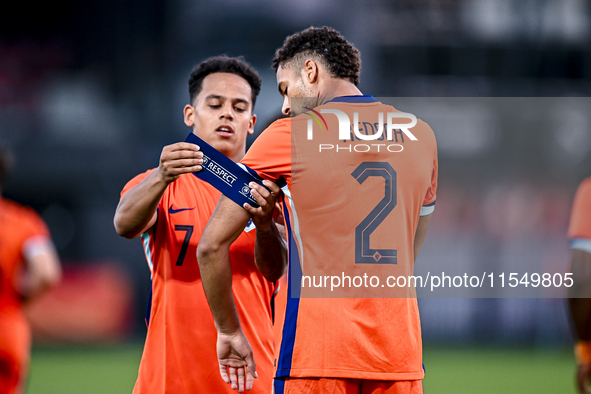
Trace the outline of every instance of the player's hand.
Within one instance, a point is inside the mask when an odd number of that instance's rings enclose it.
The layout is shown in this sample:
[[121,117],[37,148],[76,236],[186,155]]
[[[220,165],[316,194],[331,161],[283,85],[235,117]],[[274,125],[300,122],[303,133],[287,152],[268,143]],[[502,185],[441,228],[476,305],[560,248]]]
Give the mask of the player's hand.
[[158,171],[163,181],[168,184],[177,179],[181,174],[201,171],[203,162],[203,154],[198,146],[194,144],[185,142],[180,142],[163,147],[157,172]]
[[583,394],[590,394],[591,392],[589,389],[589,384],[591,380],[591,363],[584,363],[577,366],[576,380],[578,391]]
[[252,181],[249,185],[251,189],[251,194],[260,206],[258,209],[245,202],[244,207],[252,216],[253,222],[258,229],[262,229],[269,228],[273,223],[273,215],[278,195],[282,194],[280,187],[273,182],[267,180],[263,180],[264,187]]
[[251,390],[254,382],[253,379],[258,377],[252,350],[246,338],[240,329],[236,334],[230,334],[218,333],[217,346],[217,353],[221,376],[224,382],[231,384],[233,390],[238,389],[238,392],[243,392],[245,388]]

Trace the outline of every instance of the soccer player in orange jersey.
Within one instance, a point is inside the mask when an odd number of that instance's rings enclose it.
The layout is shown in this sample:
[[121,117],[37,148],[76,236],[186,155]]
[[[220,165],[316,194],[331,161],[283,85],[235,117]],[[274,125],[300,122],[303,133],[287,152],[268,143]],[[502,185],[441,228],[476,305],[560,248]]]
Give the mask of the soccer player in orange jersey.
[[569,290],[569,305],[576,339],[575,352],[577,363],[576,381],[579,392],[586,394],[590,393],[588,386],[591,376],[591,178],[587,178],[580,185],[576,193],[572,208],[568,236],[571,242],[572,255],[571,268],[573,275],[573,285]]
[[[216,330],[203,289],[195,251],[204,228],[222,194],[212,186],[191,174],[201,170],[203,154],[195,144],[181,142],[164,147],[161,154],[159,167],[136,176],[124,187],[114,220],[117,233],[128,238],[141,237],[152,276],[151,310],[148,317],[148,332],[134,393],[221,393],[244,388],[244,383],[228,385],[220,379],[215,346]],[[266,272],[269,282],[255,266],[268,257],[259,252],[255,263],[255,240],[273,253],[270,259],[281,259],[283,244],[272,218],[275,197],[281,192],[272,182],[266,182],[267,188],[253,185],[252,194],[260,204],[261,208],[247,207],[255,226],[246,224],[235,232],[236,240],[229,249],[228,255],[232,265],[232,293],[245,335],[257,358],[260,384],[254,392],[267,393],[271,391],[273,346],[272,297],[282,272]],[[244,155],[247,135],[252,134],[256,120],[253,109],[260,87],[260,77],[242,58],[213,57],[201,63],[192,71],[189,81],[190,104],[184,106],[184,120],[197,136],[237,163]],[[274,262],[266,265],[280,268],[283,264]]]
[[[288,294],[275,354],[276,370],[274,384],[275,393],[422,393],[423,378],[421,336],[417,302],[412,289],[402,289],[393,293],[384,292],[381,286],[351,286],[351,278],[362,278],[364,271],[386,282],[386,275],[412,275],[414,263],[424,241],[434,207],[437,182],[437,150],[433,132],[425,122],[414,120],[412,131],[380,126],[379,113],[384,124],[399,116],[409,116],[369,96],[363,96],[358,88],[360,65],[359,52],[333,28],[308,28],[287,38],[274,60],[279,91],[284,98],[283,112],[291,117],[276,121],[259,136],[241,162],[266,180],[285,180],[283,210],[289,243]],[[236,379],[236,370],[229,376],[224,373],[226,365],[239,371],[246,367],[249,382],[255,372],[251,353],[242,333],[239,316],[235,313],[228,278],[230,272],[227,251],[236,231],[248,221],[249,214],[226,198],[222,198],[209,222],[197,251],[205,289],[218,330],[218,354],[234,353],[242,359],[219,359],[223,377],[227,382]],[[320,278],[331,278],[342,273],[344,286],[338,289],[337,298],[331,298],[330,289],[304,289],[305,279],[319,273],[331,273]],[[358,127],[366,124],[372,135],[359,133]]]
[[[61,267],[47,227],[42,218],[35,211],[4,198],[0,198],[0,394],[16,394],[24,392],[24,384],[26,380],[31,342],[30,329],[23,313],[23,303],[37,297],[59,282],[61,275]],[[10,155],[7,150],[0,148],[0,190],[6,178],[10,164]]]

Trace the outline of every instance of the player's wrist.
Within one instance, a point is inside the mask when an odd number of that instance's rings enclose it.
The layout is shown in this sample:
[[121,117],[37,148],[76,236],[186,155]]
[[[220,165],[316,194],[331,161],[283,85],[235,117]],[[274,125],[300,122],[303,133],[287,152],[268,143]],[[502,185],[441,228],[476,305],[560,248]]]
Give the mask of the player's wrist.
[[158,188],[158,190],[163,192],[167,187],[174,180],[170,175],[166,175],[162,168],[159,167],[149,175],[153,175],[152,179],[153,185],[154,186]]
[[587,341],[579,340],[575,345],[575,355],[578,365],[585,364],[591,364],[591,341]]
[[275,227],[274,220],[271,218],[267,220],[263,219],[253,220],[253,224],[254,223],[258,233],[265,233],[265,234],[274,232]]
[[219,336],[232,337],[243,334],[240,325],[231,327],[221,327],[216,325],[216,328]]
[[219,335],[229,336],[233,336],[242,333],[240,321],[238,316],[235,311],[233,314],[222,317],[214,318],[215,327]]

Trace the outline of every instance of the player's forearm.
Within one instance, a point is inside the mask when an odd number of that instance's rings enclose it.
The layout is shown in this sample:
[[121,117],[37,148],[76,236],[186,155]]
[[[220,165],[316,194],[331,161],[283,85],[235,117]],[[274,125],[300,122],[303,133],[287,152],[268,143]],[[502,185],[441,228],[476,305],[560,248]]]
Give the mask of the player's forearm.
[[115,228],[118,234],[126,238],[135,238],[145,231],[155,216],[158,205],[167,185],[159,176],[156,170],[149,175],[139,184],[125,194],[121,199],[117,207],[114,219]]
[[572,318],[573,326],[577,340],[590,341],[591,339],[591,299],[587,298],[569,298],[568,300],[570,313]]
[[197,256],[203,285],[205,292],[218,332],[229,334],[234,333],[240,329],[240,322],[236,311],[232,293],[232,275],[229,257],[229,245],[214,244],[202,239],[197,249]]
[[197,250],[197,256],[203,285],[218,332],[232,335],[241,329],[232,294],[232,275],[229,257],[229,248],[242,232],[249,219],[248,213],[242,208],[227,197],[222,195],[215,210],[202,234]]
[[257,228],[255,248],[255,261],[259,270],[268,281],[274,282],[280,279],[284,274],[287,263],[287,248],[284,240],[277,226],[273,223],[265,228]]
[[571,266],[571,271],[573,274],[573,285],[569,289],[568,300],[573,326],[577,340],[590,341],[591,339],[591,254],[580,250],[573,250]]

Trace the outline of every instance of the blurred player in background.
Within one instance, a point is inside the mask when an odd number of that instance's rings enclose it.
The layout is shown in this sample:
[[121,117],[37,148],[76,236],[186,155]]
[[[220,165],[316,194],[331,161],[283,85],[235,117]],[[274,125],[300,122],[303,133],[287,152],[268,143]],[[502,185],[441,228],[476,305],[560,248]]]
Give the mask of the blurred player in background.
[[[311,117],[302,113],[305,108],[317,115],[324,109],[339,109],[344,112],[358,111],[375,115],[379,112],[398,112],[370,96],[363,96],[357,86],[359,82],[360,60],[358,51],[335,30],[326,27],[308,29],[287,38],[273,60],[279,90],[284,98],[283,113],[292,117],[276,121],[257,138],[241,162],[267,180],[285,180],[283,213],[289,240],[288,297],[281,338],[277,343],[274,393],[422,393],[423,370],[420,324],[416,298],[300,298],[296,296],[300,282],[301,270],[330,268],[348,273],[357,270],[401,269],[410,274],[425,237],[434,207],[437,182],[437,156],[435,138],[429,126],[421,121],[412,129],[418,141],[400,137],[397,141],[404,147],[404,152],[390,153],[384,147],[379,153],[333,152],[321,163],[307,160],[296,145],[296,161],[292,163],[292,135],[295,122],[304,123]],[[234,353],[241,356],[242,362],[219,357],[222,373],[227,365],[240,371],[245,366],[250,380],[255,368],[234,307],[229,279],[230,267],[226,252],[237,231],[247,223],[250,214],[223,196],[202,237],[198,252],[204,286],[218,330],[218,354]],[[397,199],[397,203],[387,205],[389,221],[386,241],[397,249],[397,264],[356,264],[356,227],[375,205],[366,201],[373,197],[383,198],[385,193]],[[379,162],[380,166],[370,169],[367,176],[388,179],[364,184],[350,175],[368,163]],[[325,116],[327,134],[335,144],[340,127],[336,116]],[[293,172],[299,174],[294,180],[309,185],[297,196],[291,187]],[[297,96],[309,105],[293,105]],[[223,376],[224,380],[231,381],[236,376]],[[384,256],[374,255],[375,262]]]
[[[30,329],[23,313],[23,304],[36,298],[61,280],[61,269],[58,257],[46,225],[41,217],[31,209],[4,198],[0,198],[0,393],[23,393],[30,358],[31,336]],[[11,165],[11,155],[7,149],[0,147],[0,195]]]
[[569,290],[569,305],[576,339],[575,352],[577,362],[576,381],[579,392],[587,394],[591,392],[588,387],[591,379],[591,178],[587,178],[580,185],[576,193],[572,208],[568,236],[570,240],[572,252],[571,271],[573,275],[573,285]]
[[[124,187],[114,220],[116,231],[127,239],[141,236],[152,277],[151,309],[147,317],[148,331],[134,393],[215,393],[230,392],[238,386],[226,384],[220,379],[215,347],[216,331],[202,286],[196,251],[203,230],[222,193],[191,173],[202,170],[202,153],[197,145],[181,142],[163,147],[159,166],[135,177]],[[244,59],[221,56],[208,59],[193,69],[188,82],[190,101],[184,108],[184,122],[195,134],[234,161],[239,161],[245,154],[247,135],[253,133],[256,120],[253,110],[261,83],[259,75]],[[270,191],[256,184],[251,192],[260,204],[260,208],[247,207],[255,225],[246,225],[234,232],[237,239],[228,252],[232,263],[232,290],[247,338],[259,360],[259,386],[256,393],[269,393],[271,389],[273,344],[272,299],[281,271],[268,282],[255,266],[255,240],[279,251],[272,259],[285,259],[284,247],[272,217],[276,197],[281,191],[271,182],[266,182]],[[257,254],[256,264],[266,259]],[[280,261],[267,264],[282,267]]]

